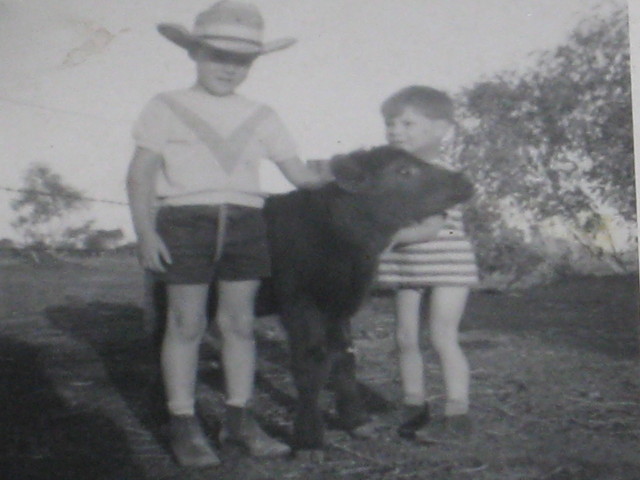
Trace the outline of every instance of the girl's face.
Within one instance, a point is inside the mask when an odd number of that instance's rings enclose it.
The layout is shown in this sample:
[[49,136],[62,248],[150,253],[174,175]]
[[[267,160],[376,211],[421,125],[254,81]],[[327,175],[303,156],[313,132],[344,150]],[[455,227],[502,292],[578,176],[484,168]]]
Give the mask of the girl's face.
[[232,94],[235,90],[247,77],[255,56],[239,55],[223,51],[201,48],[191,53],[191,56],[196,63],[197,79],[197,83],[211,94],[218,96],[224,96]]
[[446,120],[434,119],[425,116],[416,109],[408,106],[403,109],[400,114],[394,117],[385,119],[386,131],[386,137],[389,144],[402,149],[419,157],[427,160],[438,155],[442,141],[448,132],[451,126]]

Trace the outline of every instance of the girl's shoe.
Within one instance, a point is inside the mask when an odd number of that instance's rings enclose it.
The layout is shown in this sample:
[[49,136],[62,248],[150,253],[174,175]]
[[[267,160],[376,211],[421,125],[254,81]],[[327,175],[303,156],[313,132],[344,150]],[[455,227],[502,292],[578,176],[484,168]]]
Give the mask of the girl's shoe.
[[400,424],[397,430],[398,435],[403,438],[413,440],[417,431],[425,427],[430,422],[430,411],[428,403],[423,404],[425,405],[405,405],[402,412]]
[[170,447],[176,460],[181,466],[190,467],[208,467],[218,465],[221,463],[204,433],[200,423],[194,415],[171,415],[169,426]]
[[436,443],[461,442],[469,439],[473,432],[473,426],[471,418],[468,414],[459,415],[445,416],[436,420],[426,427],[415,432],[415,439],[421,443]]

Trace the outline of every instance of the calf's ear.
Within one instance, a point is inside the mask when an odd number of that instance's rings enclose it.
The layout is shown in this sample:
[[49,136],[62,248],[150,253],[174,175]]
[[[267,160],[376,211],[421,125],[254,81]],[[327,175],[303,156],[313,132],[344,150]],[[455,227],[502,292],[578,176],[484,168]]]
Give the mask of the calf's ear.
[[344,190],[354,193],[358,193],[366,191],[370,187],[371,181],[371,175],[368,169],[364,168],[363,163],[351,155],[339,155],[332,158],[330,162],[331,171],[335,178],[335,182]]

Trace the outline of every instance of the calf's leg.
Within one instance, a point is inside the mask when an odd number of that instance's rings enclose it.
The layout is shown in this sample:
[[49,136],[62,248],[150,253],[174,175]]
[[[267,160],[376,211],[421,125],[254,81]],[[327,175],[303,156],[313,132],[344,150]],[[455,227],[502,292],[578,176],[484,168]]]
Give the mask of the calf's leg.
[[336,407],[339,423],[341,427],[348,431],[352,431],[369,421],[369,417],[364,410],[358,389],[356,377],[356,356],[351,346],[338,352],[334,367],[334,374],[336,401]]
[[350,320],[347,318],[333,323],[329,331],[329,342],[334,360],[333,373],[334,388],[336,397],[336,408],[340,426],[346,430],[352,432],[359,426],[367,422],[369,418],[364,410],[360,396],[356,376],[356,358],[351,333]]
[[320,357],[316,355],[309,355],[308,351],[304,353],[293,354],[293,371],[294,380],[298,394],[296,413],[294,421],[294,447],[298,450],[309,450],[322,449],[324,442],[324,422],[319,403],[319,396],[327,380],[330,364],[328,356],[324,354]]
[[283,315],[282,319],[289,336],[293,378],[298,393],[297,406],[294,422],[294,449],[299,450],[319,450],[323,448],[324,432],[324,424],[319,404],[319,397],[322,389],[326,384],[331,364],[328,352],[326,337],[326,317],[309,302],[299,301],[294,308],[289,308]]

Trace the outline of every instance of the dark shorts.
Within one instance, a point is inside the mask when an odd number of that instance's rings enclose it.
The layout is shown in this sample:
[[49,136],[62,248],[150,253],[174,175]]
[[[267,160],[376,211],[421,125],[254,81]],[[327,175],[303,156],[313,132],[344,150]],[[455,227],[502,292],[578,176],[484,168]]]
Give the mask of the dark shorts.
[[266,226],[261,209],[234,205],[225,205],[226,212],[223,230],[223,243],[217,246],[220,227],[221,206],[192,205],[162,207],[158,210],[156,228],[168,248],[173,262],[166,266],[166,273],[157,273],[158,278],[170,284],[207,284],[215,280],[249,280],[269,276],[271,272],[271,265],[266,236]]

